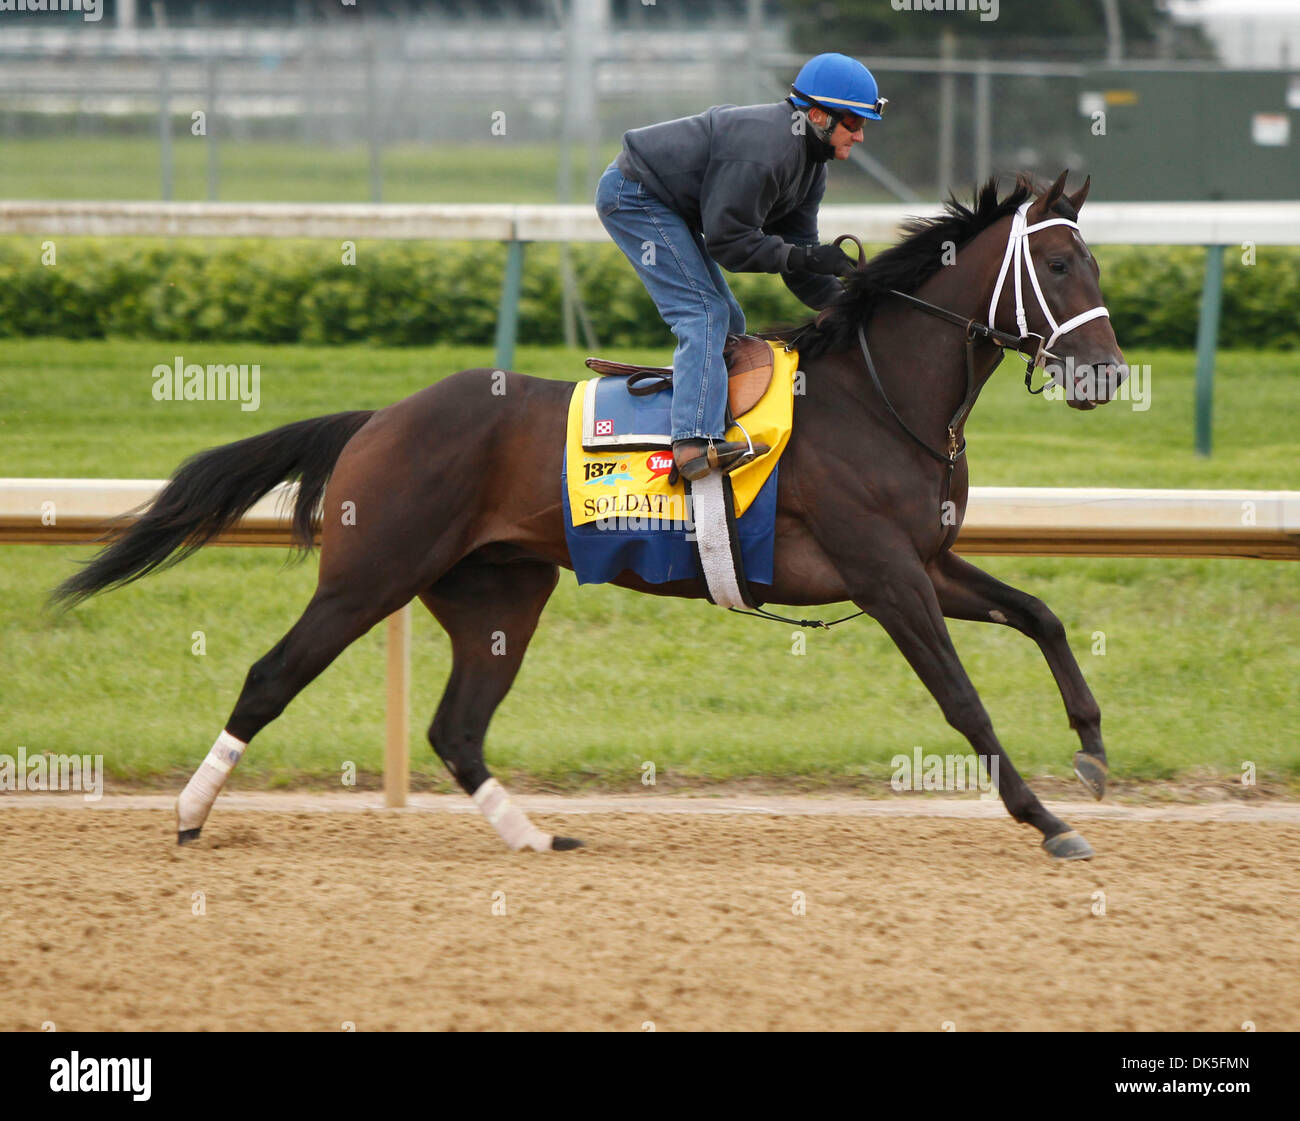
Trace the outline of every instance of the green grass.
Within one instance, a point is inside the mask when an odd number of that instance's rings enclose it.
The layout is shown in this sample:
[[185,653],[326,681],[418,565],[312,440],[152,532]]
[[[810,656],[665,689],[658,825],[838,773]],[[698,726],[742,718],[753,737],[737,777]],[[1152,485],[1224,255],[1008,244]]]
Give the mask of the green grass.
[[[387,147],[382,154],[382,190],[384,202],[552,203],[557,200],[559,146],[501,141],[457,144],[406,144]],[[160,153],[156,135],[135,136],[71,136],[52,138],[7,138],[0,140],[0,198],[55,200],[89,199],[150,200],[160,198]],[[230,202],[371,202],[368,147],[361,145],[339,147],[279,141],[223,141],[219,148],[219,200]],[[173,198],[178,201],[207,199],[207,141],[178,130],[173,139]],[[856,168],[841,168],[831,175],[826,201],[837,203],[888,201],[877,186]],[[573,152],[573,202],[589,201],[586,154],[579,148]],[[598,176],[619,151],[620,141],[599,145],[593,174]]]
[[[579,588],[564,574],[515,686],[499,711],[488,739],[489,762],[501,775],[638,790],[642,761],[677,779],[800,776],[822,781],[888,777],[890,757],[918,745],[940,754],[967,750],[883,632],[868,619],[807,636],[807,654],[793,655],[791,627],[605,587]],[[44,612],[43,597],[90,549],[2,546],[0,561],[0,751],[102,752],[112,776],[138,778],[194,767],[229,713],[248,666],[282,635],[311,594],[316,563],[286,568],[284,552],[262,549],[208,549],[175,569],[55,617]],[[1250,759],[1264,776],[1294,782],[1300,774],[1295,683],[1300,674],[1300,566],[1257,561],[977,558],[982,567],[1044,598],[1060,616],[1101,707],[1114,770],[1124,778],[1167,778],[1195,773],[1234,778]],[[384,404],[461,367],[492,363],[486,349],[381,349],[8,340],[0,359],[0,476],[164,477],[192,451],[309,415]],[[1138,413],[1122,401],[1087,415],[1026,395],[1010,362],[985,392],[968,432],[975,484],[1295,488],[1294,441],[1285,420],[1294,413],[1300,356],[1236,353],[1219,356],[1214,458],[1192,455],[1193,358],[1186,353],[1152,352],[1127,357],[1153,366],[1152,408]],[[382,768],[384,637],[380,627],[350,649],[259,737],[240,770],[242,782],[281,783],[302,775],[337,776],[346,760],[371,773]],[[1066,775],[1076,742],[1044,662],[1031,642],[1002,628],[953,622],[953,638],[1012,758],[1024,773]],[[150,370],[179,352],[189,361],[258,362],[262,367],[262,408],[253,414],[224,403],[163,404],[152,401]],[[422,735],[450,666],[447,640],[418,608],[413,645],[412,751],[417,771],[442,779]],[[579,352],[523,348],[515,365],[528,372],[575,380],[582,372]],[[1097,631],[1105,634],[1106,654],[1091,653]],[[208,652],[190,653],[200,629]],[[664,360],[667,350],[626,357]]]
[[[559,148],[549,145],[486,143],[454,146],[396,146],[383,154],[383,193],[385,202],[555,202]],[[0,143],[0,197],[23,199],[156,199],[160,197],[159,145],[155,136],[6,139]],[[369,153],[364,145],[336,147],[288,142],[251,141],[221,144],[219,195],[221,201],[370,202]],[[179,201],[207,199],[207,142],[187,134],[175,136],[173,147],[173,198]],[[617,153],[618,145],[608,145],[601,168]]]

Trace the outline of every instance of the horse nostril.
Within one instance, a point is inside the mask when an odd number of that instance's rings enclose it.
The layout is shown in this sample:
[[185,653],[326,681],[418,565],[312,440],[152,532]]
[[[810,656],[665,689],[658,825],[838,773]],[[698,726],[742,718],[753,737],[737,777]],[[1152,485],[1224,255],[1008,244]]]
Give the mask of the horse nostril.
[[1117,386],[1117,373],[1115,365],[1107,364],[1100,367],[1098,371],[1098,402],[1108,400],[1113,396]]
[[1111,357],[1102,362],[1094,363],[1090,369],[1090,375],[1087,379],[1091,393],[1091,399],[1096,403],[1103,403],[1114,399],[1117,395],[1118,389],[1127,376],[1128,371],[1122,362]]

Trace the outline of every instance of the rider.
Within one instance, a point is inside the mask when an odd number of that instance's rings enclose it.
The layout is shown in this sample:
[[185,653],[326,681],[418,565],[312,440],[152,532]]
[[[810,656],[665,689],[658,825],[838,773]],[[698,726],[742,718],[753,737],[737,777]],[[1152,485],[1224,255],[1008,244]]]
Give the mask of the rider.
[[602,223],[637,271],[664,320],[676,337],[671,415],[674,461],[682,477],[697,480],[714,467],[729,471],[752,458],[744,441],[724,442],[728,378],[723,353],[727,334],[743,335],[746,320],[718,265],[735,272],[780,272],[788,288],[812,309],[823,309],[840,290],[836,278],[853,268],[853,260],[836,246],[818,244],[817,211],[825,190],[827,161],[848,159],[853,146],[863,140],[864,120],[880,120],[885,103],[868,68],[846,55],[831,53],[815,56],[801,69],[786,100],[773,104],[715,107],[697,115],[629,131],[624,135],[622,151],[599,180],[595,202]]

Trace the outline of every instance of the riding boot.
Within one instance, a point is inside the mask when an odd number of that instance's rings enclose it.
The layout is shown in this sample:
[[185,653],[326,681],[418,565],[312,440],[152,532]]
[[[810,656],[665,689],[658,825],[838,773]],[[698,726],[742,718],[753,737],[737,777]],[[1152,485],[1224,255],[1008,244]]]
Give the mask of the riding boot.
[[694,482],[716,468],[728,473],[770,451],[770,445],[759,443],[751,445],[745,441],[718,441],[702,438],[675,441],[673,445],[674,466],[669,479],[670,485],[675,485],[678,476]]

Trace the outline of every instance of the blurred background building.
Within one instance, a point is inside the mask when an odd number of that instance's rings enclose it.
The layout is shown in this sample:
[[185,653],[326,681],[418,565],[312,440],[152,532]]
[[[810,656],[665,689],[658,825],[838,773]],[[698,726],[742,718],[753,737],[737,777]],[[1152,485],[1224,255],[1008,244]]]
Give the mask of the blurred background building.
[[869,128],[850,173],[833,177],[830,202],[932,200],[954,188],[960,195],[990,174],[1023,168],[1054,177],[1064,167],[1097,173],[1094,198],[1295,198],[1300,190],[1300,14],[1293,0],[1080,0],[1070,4],[1007,0],[972,11],[912,11],[905,0],[322,0],[103,0],[96,11],[0,12],[0,196],[12,198],[155,198],[290,201],[586,201],[625,129],[723,104],[778,100],[803,60],[825,49],[852,53],[872,68],[891,103],[884,121]]

